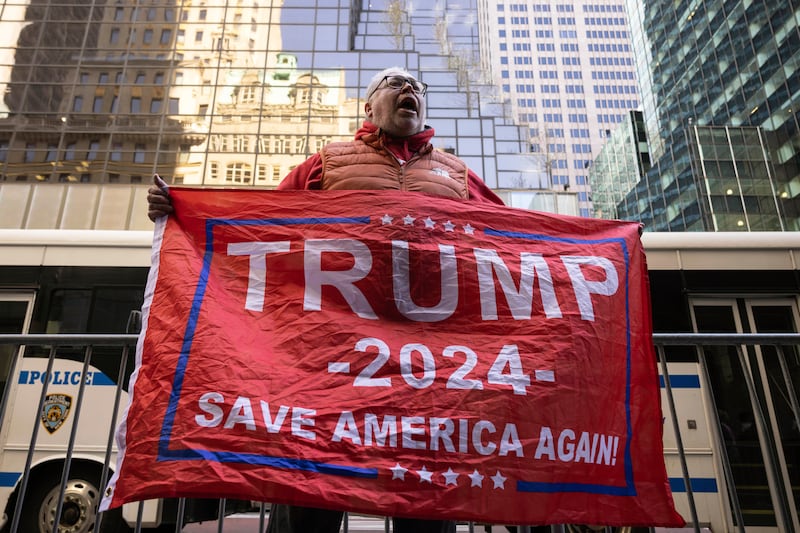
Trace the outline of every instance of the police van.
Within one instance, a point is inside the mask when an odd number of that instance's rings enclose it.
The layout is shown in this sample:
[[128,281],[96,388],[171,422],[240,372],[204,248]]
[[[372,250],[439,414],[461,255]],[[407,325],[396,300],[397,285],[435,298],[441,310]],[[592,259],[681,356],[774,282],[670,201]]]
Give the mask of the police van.
[[[146,530],[174,531],[179,503],[183,522],[215,519],[218,514],[218,501],[158,500],[97,514],[100,495],[117,462],[114,429],[128,403],[128,382],[134,366],[133,334],[122,340],[114,338],[136,330],[135,317],[141,306],[150,257],[151,232],[16,230],[0,230],[0,334],[58,335],[59,343],[19,346],[0,343],[0,530],[30,533],[51,532],[59,515],[58,532],[125,531],[139,521]],[[80,336],[88,334],[104,334],[114,340],[87,348]]]

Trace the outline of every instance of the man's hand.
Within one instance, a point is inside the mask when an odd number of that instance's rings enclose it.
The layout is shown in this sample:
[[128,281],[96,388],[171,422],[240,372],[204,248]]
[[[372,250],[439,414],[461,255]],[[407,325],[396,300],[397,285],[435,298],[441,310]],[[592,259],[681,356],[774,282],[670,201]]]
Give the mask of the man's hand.
[[148,190],[148,216],[154,223],[156,219],[170,214],[174,212],[168,190],[168,186],[158,174],[154,174],[153,179],[153,184]]

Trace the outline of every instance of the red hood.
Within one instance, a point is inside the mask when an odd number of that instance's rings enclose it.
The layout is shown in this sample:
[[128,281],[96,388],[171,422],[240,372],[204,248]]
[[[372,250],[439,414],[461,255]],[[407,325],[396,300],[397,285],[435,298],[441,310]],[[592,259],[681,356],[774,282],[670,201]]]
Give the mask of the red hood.
[[380,142],[384,146],[398,158],[406,161],[429,144],[435,133],[433,128],[426,126],[424,130],[408,137],[393,137],[383,132],[376,126],[369,121],[365,121],[355,135],[356,140],[372,135],[380,138]]

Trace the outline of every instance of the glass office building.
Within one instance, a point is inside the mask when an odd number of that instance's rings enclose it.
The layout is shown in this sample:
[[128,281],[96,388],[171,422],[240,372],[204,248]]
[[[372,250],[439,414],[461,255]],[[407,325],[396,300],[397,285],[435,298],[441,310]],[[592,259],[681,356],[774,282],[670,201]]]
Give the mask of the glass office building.
[[614,129],[600,153],[594,160],[589,170],[589,180],[592,192],[593,216],[597,218],[618,219],[617,206],[650,168],[651,162],[644,125],[642,111],[630,111],[625,115],[625,120]]
[[350,139],[363,120],[364,89],[373,75],[387,66],[403,66],[428,84],[428,121],[436,129],[435,146],[458,155],[511,205],[522,207],[560,206],[556,193],[545,194],[547,201],[533,201],[528,184],[541,182],[541,170],[530,151],[527,130],[510,118],[503,98],[482,75],[478,66],[477,0],[418,2],[379,0],[0,0],[0,183],[0,227],[144,229],[151,227],[145,216],[144,192],[154,172],[171,183],[209,186],[274,187],[286,173],[329,141]]
[[643,111],[654,166],[618,206],[620,217],[642,221],[649,231],[799,230],[798,203],[800,192],[800,123],[797,114],[800,91],[800,4],[795,0],[755,0],[687,2],[628,0],[628,7],[643,99]]

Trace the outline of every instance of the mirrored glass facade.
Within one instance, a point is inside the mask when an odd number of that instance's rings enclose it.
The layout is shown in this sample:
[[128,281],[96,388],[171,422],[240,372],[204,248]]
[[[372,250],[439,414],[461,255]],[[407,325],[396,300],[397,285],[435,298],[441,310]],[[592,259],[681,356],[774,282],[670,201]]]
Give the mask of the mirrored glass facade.
[[766,138],[761,127],[718,127],[694,126],[688,130],[692,169],[699,192],[699,206],[704,228],[710,231],[770,231],[783,229],[775,183],[773,177],[773,166],[767,156]]
[[618,219],[617,205],[651,167],[651,162],[643,118],[642,111],[629,111],[623,122],[614,130],[600,153],[595,159],[589,171],[589,179],[592,192],[593,216],[597,218]]
[[[752,0],[689,2],[627,0],[642,89],[644,117],[654,163],[653,167],[618,207],[621,217],[642,221],[650,231],[714,231],[721,218],[707,216],[712,210],[719,215],[722,204],[709,191],[721,180],[728,182],[721,190],[741,191],[740,201],[730,218],[736,230],[742,214],[748,214],[744,222],[760,220],[752,229],[799,230],[798,207],[800,200],[800,122],[797,115],[800,92],[800,4],[795,0]],[[744,130],[739,134],[757,142],[754,151],[764,148],[764,156],[757,164],[765,170],[750,171],[747,176],[771,177],[750,200],[742,189],[737,164],[717,167],[713,186],[706,183],[701,160],[705,144],[697,127],[760,127],[757,134]],[[762,201],[761,195],[768,187],[773,189],[781,217],[775,217],[775,201]],[[743,159],[743,165],[751,165],[753,159]]]
[[275,187],[286,173],[329,141],[351,139],[363,119],[364,89],[375,73],[389,66],[403,66],[428,84],[428,122],[436,129],[435,146],[454,153],[513,205],[516,191],[541,181],[541,170],[529,150],[527,131],[508,116],[505,102],[479,69],[476,0],[418,2],[383,0],[0,0],[0,180],[0,227],[149,228],[142,204],[152,173],[158,173],[170,183],[210,186]]

